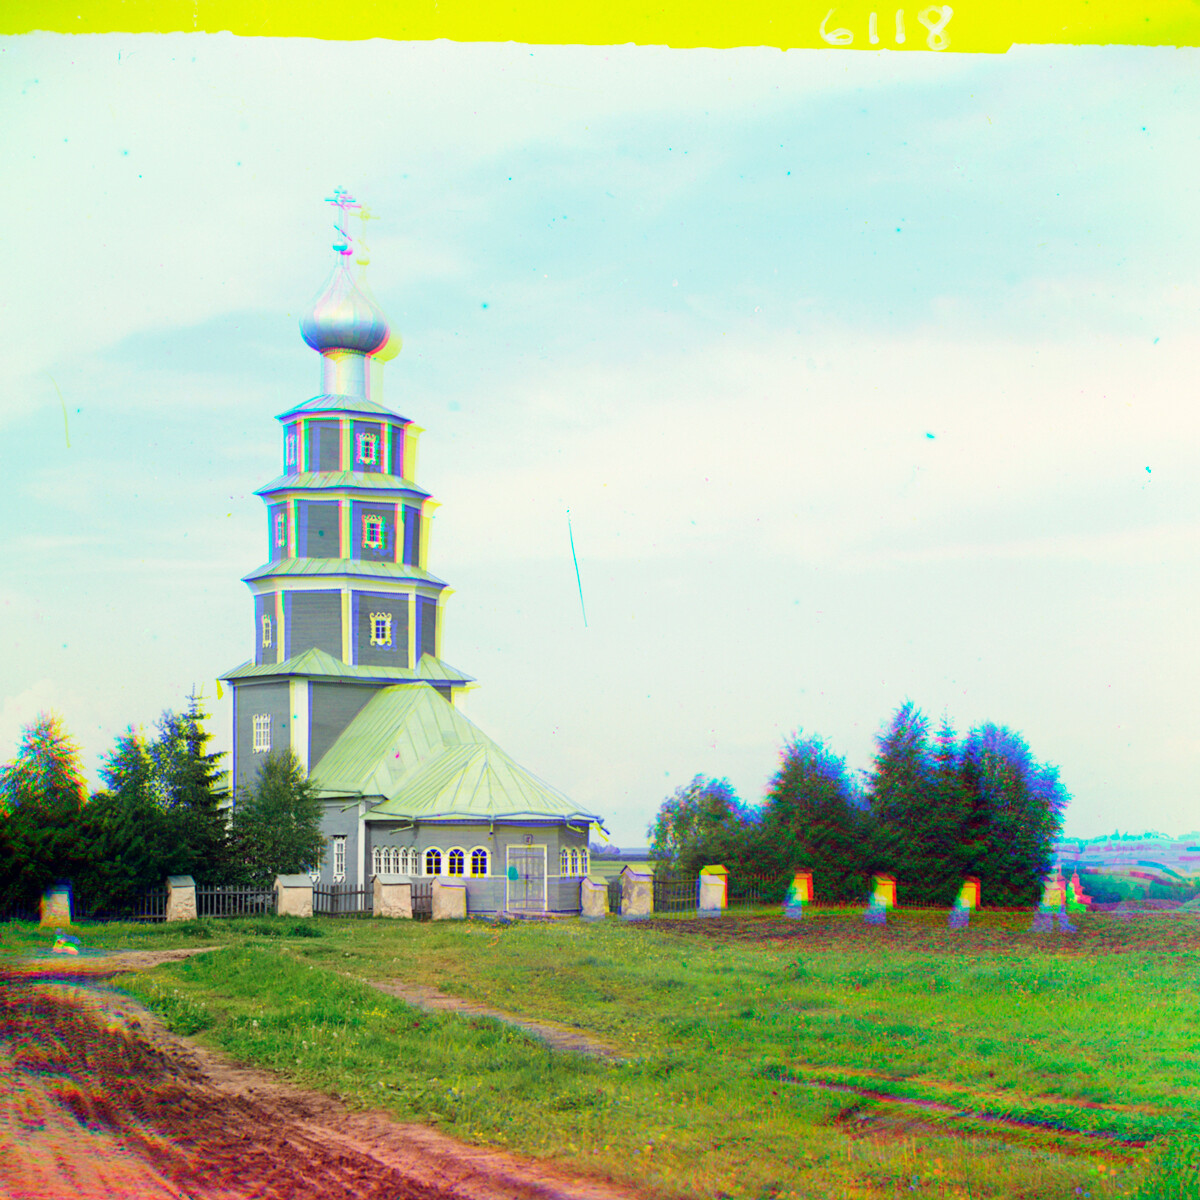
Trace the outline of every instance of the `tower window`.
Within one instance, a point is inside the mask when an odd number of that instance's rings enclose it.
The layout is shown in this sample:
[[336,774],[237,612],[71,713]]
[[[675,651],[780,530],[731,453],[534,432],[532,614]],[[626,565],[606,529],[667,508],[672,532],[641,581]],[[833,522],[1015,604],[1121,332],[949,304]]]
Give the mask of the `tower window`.
[[263,615],[261,619],[262,625],[262,647],[267,648],[271,647],[273,638],[272,619],[269,615]]
[[365,465],[372,465],[377,462],[378,450],[378,436],[373,433],[360,433],[357,438],[357,461]]
[[297,439],[295,434],[287,434],[285,437],[285,465],[289,467],[294,467],[296,463],[297,453]]
[[280,512],[275,515],[274,528],[274,540],[276,548],[281,548],[286,546],[287,536],[287,522],[285,513]]
[[371,613],[370,617],[372,630],[370,642],[372,646],[392,646],[392,613]]
[[365,548],[374,549],[381,549],[384,545],[384,521],[382,516],[373,514],[363,515],[362,543]]
[[256,714],[253,719],[253,752],[258,753],[268,753],[271,748],[271,714]]

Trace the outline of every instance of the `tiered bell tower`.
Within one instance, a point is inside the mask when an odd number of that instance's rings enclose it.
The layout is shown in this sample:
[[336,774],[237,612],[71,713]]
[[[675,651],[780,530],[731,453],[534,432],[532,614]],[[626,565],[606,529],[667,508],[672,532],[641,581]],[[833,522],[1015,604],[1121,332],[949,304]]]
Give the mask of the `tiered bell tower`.
[[257,491],[267,508],[268,561],[244,578],[254,597],[255,658],[224,677],[233,687],[232,779],[238,792],[252,783],[267,752],[291,747],[306,770],[314,769],[352,719],[382,686],[422,682],[431,684],[449,701],[472,680],[440,661],[441,609],[449,590],[426,569],[430,515],[435,503],[415,482],[418,427],[381,403],[376,393],[383,364],[400,345],[362,279],[366,254],[356,247],[348,229],[348,215],[361,207],[341,188],[329,200],[337,212],[334,266],[329,281],[299,324],[303,339],[322,359],[322,393],[278,416],[283,432],[283,474]]

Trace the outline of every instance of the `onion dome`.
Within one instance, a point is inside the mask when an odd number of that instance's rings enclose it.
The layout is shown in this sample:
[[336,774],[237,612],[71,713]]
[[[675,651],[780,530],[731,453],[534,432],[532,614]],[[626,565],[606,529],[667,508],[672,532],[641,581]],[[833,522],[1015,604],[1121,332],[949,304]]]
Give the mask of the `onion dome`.
[[356,286],[350,274],[350,256],[343,251],[327,284],[300,323],[301,336],[309,346],[322,353],[339,349],[371,354],[380,349],[387,343],[390,331],[386,318],[379,306]]

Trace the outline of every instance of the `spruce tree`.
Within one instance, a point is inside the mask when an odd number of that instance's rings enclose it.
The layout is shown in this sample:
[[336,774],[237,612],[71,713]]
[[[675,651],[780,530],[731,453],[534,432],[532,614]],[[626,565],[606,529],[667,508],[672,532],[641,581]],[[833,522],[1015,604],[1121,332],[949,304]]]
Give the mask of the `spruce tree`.
[[859,899],[867,887],[861,851],[863,823],[856,801],[855,789],[845,771],[845,760],[831,752],[820,737],[795,734],[781,751],[781,764],[769,787],[763,821],[764,864],[782,877],[797,869],[813,872],[814,894],[822,900],[847,901]]
[[69,880],[80,860],[79,821],[85,803],[86,791],[79,750],[55,714],[43,714],[24,729],[17,757],[12,763],[0,767],[0,881],[0,908],[34,903],[50,884]]
[[962,776],[972,798],[971,827],[981,845],[977,869],[988,903],[999,905],[1028,905],[1040,899],[1042,882],[1051,865],[1054,845],[1069,797],[1061,783],[1057,768],[1034,760],[1023,738],[1005,727],[988,724],[970,731],[963,750]]
[[875,866],[896,878],[899,903],[932,903],[945,868],[934,860],[933,836],[937,821],[931,815],[934,770],[928,743],[928,720],[912,701],[906,701],[893,716],[886,730],[877,737],[877,752],[869,782],[871,812],[875,821],[876,835],[873,858]]

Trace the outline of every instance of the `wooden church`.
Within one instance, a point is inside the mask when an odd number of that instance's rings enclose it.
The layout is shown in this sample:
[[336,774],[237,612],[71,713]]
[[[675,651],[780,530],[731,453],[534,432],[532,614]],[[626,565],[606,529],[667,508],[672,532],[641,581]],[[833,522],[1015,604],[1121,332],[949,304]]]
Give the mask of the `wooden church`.
[[321,356],[321,393],[282,414],[283,474],[257,491],[267,508],[268,561],[244,578],[254,598],[254,659],[223,676],[232,689],[233,725],[231,775],[236,793],[251,785],[268,752],[290,747],[309,774],[323,802],[327,853],[312,873],[317,882],[363,886],[376,874],[450,877],[467,887],[468,912],[580,911],[580,877],[588,871],[589,830],[600,820],[521,767],[454,707],[472,678],[441,660],[445,583],[427,570],[432,499],[415,481],[418,427],[379,401],[381,367],[398,343],[360,276],[366,257],[355,251],[346,218],[359,205],[341,190],[331,200],[338,210],[336,257],[330,279],[299,324],[304,341]]

